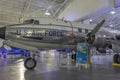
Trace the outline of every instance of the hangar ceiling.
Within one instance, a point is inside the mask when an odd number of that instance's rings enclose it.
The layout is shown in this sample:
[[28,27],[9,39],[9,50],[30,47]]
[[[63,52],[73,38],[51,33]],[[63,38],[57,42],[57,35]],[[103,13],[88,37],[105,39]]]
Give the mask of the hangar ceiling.
[[45,16],[51,15],[53,17],[57,16],[67,5],[68,4],[69,4],[71,0],[0,0],[0,24],[3,25],[17,23],[19,23],[26,19],[34,18],[38,17],[36,18],[44,17],[42,16],[47,17]]
[[103,18],[106,18],[106,21],[104,25],[102,25],[106,28],[108,28],[114,30],[120,30],[120,7],[116,7],[118,8],[105,8],[96,12],[92,14],[87,16],[80,19],[78,20],[82,22],[83,22],[87,20],[89,20],[90,24],[96,24],[100,22]]
[[69,5],[59,16],[59,18],[63,18],[62,17],[66,20],[75,21],[81,22],[84,23],[82,22],[89,24],[89,23],[95,25],[101,21],[103,19],[101,18],[106,18],[106,20],[107,20],[103,26],[108,29],[109,28],[111,30],[120,30],[120,0],[74,0],[74,2]]
[[[45,17],[52,17],[65,18],[65,19],[73,21],[76,20],[83,22],[83,21],[90,20],[91,25],[92,24],[96,24],[103,18],[107,18],[107,22],[104,25],[104,27],[112,29],[120,30],[120,8],[113,8],[114,1],[120,1],[120,0],[0,0],[0,26],[11,24],[20,23],[27,19],[31,19]],[[115,12],[110,12],[113,11]],[[94,2],[94,6],[93,4]]]

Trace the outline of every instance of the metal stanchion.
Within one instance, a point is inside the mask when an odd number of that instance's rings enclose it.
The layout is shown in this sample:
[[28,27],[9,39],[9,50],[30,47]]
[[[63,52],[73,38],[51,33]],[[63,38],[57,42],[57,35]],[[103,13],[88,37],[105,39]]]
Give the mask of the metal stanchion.
[[88,66],[87,64],[88,68],[92,68],[91,59],[91,51],[92,45],[89,44],[88,47],[88,54],[87,58]]

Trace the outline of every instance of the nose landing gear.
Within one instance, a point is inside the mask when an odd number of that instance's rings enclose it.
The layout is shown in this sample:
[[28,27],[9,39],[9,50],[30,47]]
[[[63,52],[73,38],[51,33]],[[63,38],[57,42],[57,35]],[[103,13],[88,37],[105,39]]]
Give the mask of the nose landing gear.
[[36,60],[34,58],[30,57],[28,58],[24,61],[24,67],[29,70],[31,70],[35,68],[37,64]]

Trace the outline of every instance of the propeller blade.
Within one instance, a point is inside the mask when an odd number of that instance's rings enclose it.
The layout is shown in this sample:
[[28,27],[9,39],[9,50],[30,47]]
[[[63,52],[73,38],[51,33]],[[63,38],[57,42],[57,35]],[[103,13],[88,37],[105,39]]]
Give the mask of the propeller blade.
[[96,26],[91,32],[87,34],[87,36],[86,40],[88,44],[93,44],[95,40],[95,35],[101,27],[105,22],[107,20],[103,19],[100,23],[96,25]]
[[88,32],[89,36],[95,35],[105,22],[106,20],[107,19],[103,19],[100,23],[98,23],[94,29],[89,33]]

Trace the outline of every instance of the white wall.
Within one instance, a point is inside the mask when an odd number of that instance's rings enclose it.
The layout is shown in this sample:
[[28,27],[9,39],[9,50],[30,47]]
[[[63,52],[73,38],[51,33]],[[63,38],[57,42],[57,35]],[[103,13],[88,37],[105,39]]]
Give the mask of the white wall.
[[73,0],[70,4],[59,16],[59,18],[64,18],[66,20],[74,21],[80,19],[80,18],[90,14],[97,11],[97,10],[107,7],[111,7],[112,6],[113,7],[111,3],[113,2],[110,0]]

